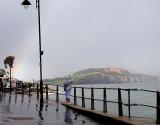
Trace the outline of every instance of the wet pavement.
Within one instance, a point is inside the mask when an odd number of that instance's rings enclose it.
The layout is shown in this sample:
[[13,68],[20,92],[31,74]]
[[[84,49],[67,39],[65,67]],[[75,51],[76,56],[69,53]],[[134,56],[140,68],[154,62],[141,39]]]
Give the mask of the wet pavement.
[[32,96],[24,95],[19,94],[17,95],[13,93],[12,94],[6,93],[0,93],[0,125],[104,125],[101,123],[99,123],[90,118],[85,116],[65,107],[59,103],[58,103],[53,100],[49,100],[42,104],[39,103],[39,101],[36,96]]

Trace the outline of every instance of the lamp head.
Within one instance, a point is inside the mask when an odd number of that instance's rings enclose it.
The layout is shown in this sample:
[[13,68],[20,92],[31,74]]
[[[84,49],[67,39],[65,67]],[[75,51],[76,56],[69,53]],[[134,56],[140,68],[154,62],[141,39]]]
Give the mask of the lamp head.
[[31,5],[30,1],[26,0],[25,0],[20,4],[23,5],[26,10],[29,6],[30,5]]

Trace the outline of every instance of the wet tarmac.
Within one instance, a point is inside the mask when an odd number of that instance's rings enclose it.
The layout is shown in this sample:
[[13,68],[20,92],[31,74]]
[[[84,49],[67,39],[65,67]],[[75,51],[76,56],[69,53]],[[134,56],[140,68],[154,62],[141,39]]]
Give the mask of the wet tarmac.
[[101,123],[96,122],[96,118],[95,120],[91,119],[90,118],[85,116],[65,107],[59,103],[55,102],[56,101],[52,100],[45,101],[43,104],[38,102],[40,101],[34,96],[23,95],[19,94],[17,95],[13,93],[12,94],[6,93],[0,93],[0,125],[104,125]]

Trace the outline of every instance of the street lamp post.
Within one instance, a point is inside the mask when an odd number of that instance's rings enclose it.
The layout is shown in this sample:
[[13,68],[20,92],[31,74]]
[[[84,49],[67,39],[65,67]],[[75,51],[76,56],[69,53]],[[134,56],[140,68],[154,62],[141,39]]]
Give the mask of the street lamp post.
[[[42,71],[42,59],[43,51],[41,49],[41,27],[40,12],[40,0],[36,0],[36,7],[38,10],[38,22],[39,36],[39,53],[40,65],[39,63],[40,67],[40,102],[43,102],[43,86]],[[26,10],[29,6],[30,5],[31,5],[30,1],[26,0],[24,0],[21,5],[23,5]]]

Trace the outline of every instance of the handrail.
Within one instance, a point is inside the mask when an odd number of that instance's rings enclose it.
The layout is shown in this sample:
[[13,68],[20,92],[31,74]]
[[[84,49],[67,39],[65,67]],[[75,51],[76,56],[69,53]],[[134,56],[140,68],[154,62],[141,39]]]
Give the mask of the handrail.
[[[71,94],[71,97],[74,98],[74,105],[77,105],[77,98],[80,98],[82,102],[82,107],[85,107],[85,100],[90,100],[91,102],[91,110],[93,110],[95,109],[94,106],[95,101],[98,101],[103,102],[103,111],[104,113],[107,112],[107,103],[113,103],[118,104],[118,108],[119,116],[123,116],[123,105],[128,107],[128,117],[132,116],[131,115],[131,106],[142,106],[151,108],[155,108],[157,112],[157,123],[160,123],[160,92],[158,91],[150,90],[146,89],[130,88],[103,88],[97,87],[99,88],[93,87],[88,87],[72,86],[74,92],[72,96]],[[131,103],[131,92],[134,92],[132,91],[140,92],[140,91],[144,92],[148,92],[155,93],[156,95],[157,103],[155,106],[147,104],[135,103]],[[51,85],[56,87],[56,89],[49,88],[48,84],[44,84],[43,87],[44,90],[46,94],[46,99],[48,99],[48,90],[52,90],[50,91],[56,94],[56,101],[59,101],[59,95],[65,95],[64,93],[60,93],[59,90],[62,90],[58,87],[65,87],[62,85]],[[25,87],[22,83],[21,89],[23,95],[26,92],[28,92],[30,96],[31,91],[37,91],[37,98],[39,98],[39,84],[35,84],[33,87],[35,88],[31,90],[31,84],[29,84],[26,86]],[[107,99],[107,95],[106,91],[109,90],[117,91],[117,101],[109,100]],[[96,90],[102,90],[102,99],[99,99],[94,97],[95,93],[93,92]],[[122,98],[124,97],[121,95],[121,91],[126,91],[128,96],[128,102],[123,102]],[[90,97],[85,97],[85,88],[87,91],[90,90]],[[82,95],[77,95],[76,89],[80,89],[81,92],[80,93]],[[17,85],[16,90],[16,95],[19,90],[17,89],[18,87]],[[77,91],[79,92],[79,90]],[[27,90],[29,91],[26,91]]]
[[[123,116],[123,105],[126,106],[128,106],[128,116],[130,119],[131,115],[131,106],[142,106],[146,107],[153,108],[157,109],[157,123],[160,123],[160,92],[158,91],[150,90],[146,89],[130,88],[132,89],[128,88],[103,88],[87,87],[73,86],[74,93],[72,94],[75,94],[70,96],[74,98],[74,105],[77,105],[77,98],[81,98],[82,100],[82,107],[85,107],[85,100],[89,100],[91,101],[90,105],[91,103],[91,110],[94,110],[94,101],[99,101],[103,102],[103,112],[107,112],[107,105],[108,101],[110,103],[114,103],[118,104],[118,108],[119,116]],[[157,105],[155,106],[146,104],[136,103],[131,103],[131,92],[132,92],[135,91],[140,92],[140,91],[144,92],[148,92],[155,93],[157,97]],[[106,95],[106,90],[112,90],[117,91],[118,96],[117,94],[118,99],[117,101],[107,100]],[[94,98],[94,90],[98,90],[98,89],[102,90],[103,94],[103,99],[100,99]],[[122,98],[121,91],[126,91],[128,95],[128,102],[126,103],[122,102]],[[84,91],[85,89],[90,90],[91,94],[90,97],[85,97]],[[81,93],[81,96],[77,95],[76,93],[76,89],[81,89],[79,90],[83,93]],[[62,85],[58,86],[61,87],[65,87]],[[61,93],[60,93],[58,94],[65,95]]]
[[[156,108],[160,108],[160,107],[153,106],[144,104],[132,103],[131,102],[130,106],[143,106],[147,107]],[[122,89],[120,90],[129,91],[127,90],[136,91],[141,91],[154,92],[154,93],[157,91],[153,91],[141,89]],[[106,100],[106,102],[114,103],[118,103],[118,101],[116,101]],[[94,98],[94,100],[99,101],[105,101],[102,99],[98,99]],[[122,103],[122,105],[127,106],[129,106],[127,103]],[[92,98],[86,97],[83,98],[86,99],[90,100]],[[82,96],[75,96],[78,98],[82,98]],[[60,93],[58,94],[62,95],[64,95],[66,94]],[[77,88],[82,88],[84,87],[74,87]],[[74,95],[69,95],[72,97],[74,97]],[[110,89],[112,88],[104,88],[106,89]],[[87,86],[87,89],[91,89],[92,88],[88,88]],[[103,88],[98,88],[99,89],[105,89]],[[113,88],[116,89],[118,90],[118,88]],[[85,86],[84,89],[86,89],[86,88]],[[98,89],[96,88],[94,88],[94,89]],[[52,92],[55,93],[57,92]]]
[[[145,91],[149,92],[156,93],[157,91],[145,89],[129,88],[120,88],[121,90],[126,91],[130,90],[131,91]],[[82,88],[87,89],[91,89],[91,87],[83,87],[76,86],[72,87],[72,88],[76,87],[74,88]],[[105,88],[107,90],[118,90],[118,88]],[[94,89],[104,89],[104,88],[100,88],[102,87],[98,88],[92,87]],[[58,85],[60,87],[65,87],[62,85]],[[56,86],[57,85],[52,85],[52,86]],[[51,85],[51,84],[50,83],[50,85]]]

